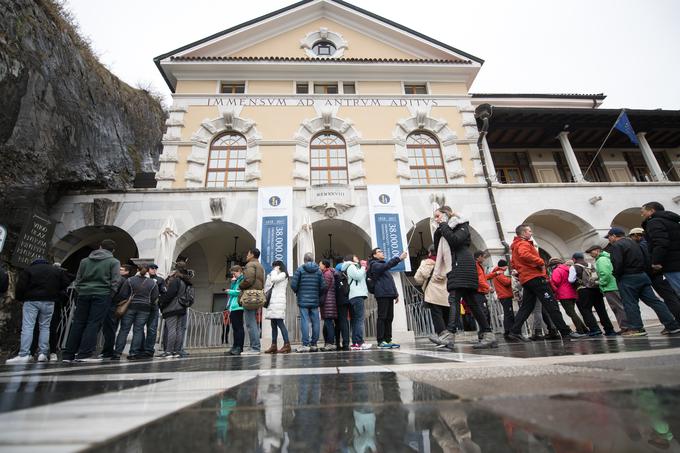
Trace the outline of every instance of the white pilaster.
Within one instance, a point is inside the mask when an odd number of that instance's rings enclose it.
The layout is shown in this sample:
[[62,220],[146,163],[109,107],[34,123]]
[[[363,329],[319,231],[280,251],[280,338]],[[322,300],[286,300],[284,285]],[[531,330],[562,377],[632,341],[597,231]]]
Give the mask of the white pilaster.
[[645,161],[651,173],[652,177],[654,181],[667,181],[668,179],[664,172],[660,167],[649,144],[646,139],[646,132],[638,132],[637,136],[639,143],[639,147],[641,151]]
[[495,167],[490,150],[486,136],[484,136],[482,140],[482,150],[484,157],[485,163],[489,177],[492,182],[497,182],[497,177]]
[[567,130],[559,133],[557,137],[560,142],[566,158],[570,171],[573,176],[574,182],[584,182],[584,177],[581,171],[578,161],[569,141]]

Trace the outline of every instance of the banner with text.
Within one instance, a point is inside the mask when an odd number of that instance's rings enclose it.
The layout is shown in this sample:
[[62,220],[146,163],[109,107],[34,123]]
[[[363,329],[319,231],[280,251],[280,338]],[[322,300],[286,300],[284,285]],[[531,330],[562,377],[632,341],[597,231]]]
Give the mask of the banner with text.
[[260,261],[268,274],[271,270],[271,262],[281,260],[288,268],[293,265],[292,258],[292,212],[293,194],[292,187],[267,187],[258,189],[258,217],[256,241],[261,253]]
[[[367,190],[373,247],[378,247],[382,249],[387,260],[399,256],[402,252],[407,250],[406,230],[404,224],[404,218],[400,187],[396,185],[368,185]],[[409,259],[407,259],[391,270],[409,272],[411,268]]]

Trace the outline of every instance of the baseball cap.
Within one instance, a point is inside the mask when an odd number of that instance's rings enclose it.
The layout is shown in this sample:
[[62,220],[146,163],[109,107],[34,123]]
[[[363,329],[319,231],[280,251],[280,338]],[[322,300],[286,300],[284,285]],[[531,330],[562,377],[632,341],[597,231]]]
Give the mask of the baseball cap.
[[153,263],[149,265],[149,268],[152,269],[158,269],[158,265],[154,263]]
[[622,229],[618,227],[612,227],[604,237],[607,238],[610,236],[625,236],[625,231]]
[[642,228],[636,227],[638,228],[634,228],[629,231],[629,235],[636,234],[644,234],[644,229]]

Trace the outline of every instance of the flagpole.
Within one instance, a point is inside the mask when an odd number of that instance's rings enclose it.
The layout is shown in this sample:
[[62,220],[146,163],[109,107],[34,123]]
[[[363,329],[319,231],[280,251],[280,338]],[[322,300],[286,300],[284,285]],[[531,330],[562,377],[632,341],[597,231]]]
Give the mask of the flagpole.
[[608,139],[619,120],[621,116],[625,111],[625,109],[622,109],[619,115],[599,148],[590,163],[586,170],[583,174],[584,180],[589,171],[596,160],[603,147]]

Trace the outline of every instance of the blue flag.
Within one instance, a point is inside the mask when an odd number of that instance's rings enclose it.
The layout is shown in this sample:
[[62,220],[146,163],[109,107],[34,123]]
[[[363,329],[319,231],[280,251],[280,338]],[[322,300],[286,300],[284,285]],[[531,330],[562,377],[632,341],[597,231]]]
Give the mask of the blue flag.
[[631,142],[636,145],[639,145],[639,142],[625,111],[623,111],[614,126],[618,130],[622,132],[627,135]]

